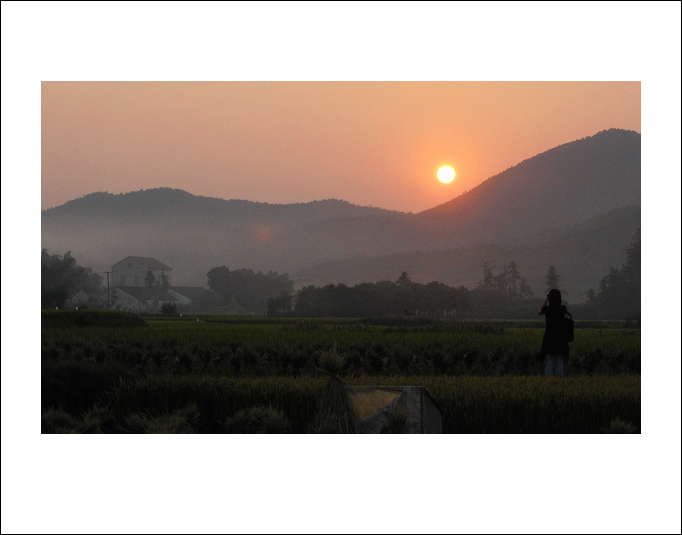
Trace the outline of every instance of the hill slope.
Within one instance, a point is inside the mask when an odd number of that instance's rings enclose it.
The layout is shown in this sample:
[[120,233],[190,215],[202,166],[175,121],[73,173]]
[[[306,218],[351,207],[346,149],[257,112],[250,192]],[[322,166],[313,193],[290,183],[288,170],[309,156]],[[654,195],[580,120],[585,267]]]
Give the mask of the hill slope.
[[349,285],[395,279],[405,270],[413,281],[423,283],[437,281],[456,286],[462,285],[473,289],[482,277],[482,264],[487,261],[496,275],[504,264],[515,260],[522,274],[536,294],[541,295],[544,289],[548,267],[553,264],[562,278],[562,287],[573,302],[583,302],[588,288],[598,289],[599,282],[608,272],[610,267],[620,267],[625,260],[624,253],[641,221],[641,208],[636,206],[616,209],[566,229],[542,232],[517,243],[479,245],[446,250],[422,251],[376,256],[364,256],[325,263],[298,271],[292,275],[298,287],[312,284],[317,286],[342,283]]
[[416,218],[420,225],[434,229],[434,238],[442,244],[461,245],[490,241],[499,242],[509,238],[525,236],[549,227],[572,225],[622,206],[639,206],[641,202],[641,135],[636,132],[612,129],[600,132],[593,136],[562,145],[531,158],[489,179],[470,191],[446,203],[417,214]]
[[323,263],[356,257],[469,247],[486,243],[507,247],[515,240],[523,240],[544,230],[565,228],[614,209],[640,205],[640,135],[630,131],[608,130],[587,138],[562,145],[525,161],[493,177],[452,201],[415,215],[369,207],[359,207],[343,201],[329,200],[300,204],[280,205],[194,196],[183,191],[163,188],[118,195],[95,193],[42,212],[42,247],[60,254],[70,249],[80,264],[103,270],[127,255],[156,257],[174,268],[174,280],[179,283],[204,284],[207,270],[224,264],[233,269],[243,267],[266,271],[292,272]]
[[231,268],[247,267],[265,270],[285,270],[291,265],[297,265],[295,258],[302,251],[314,250],[313,242],[297,246],[300,229],[314,229],[320,220],[333,226],[335,221],[408,216],[401,213],[378,208],[357,206],[347,202],[333,199],[306,203],[279,205],[239,200],[227,200],[196,196],[178,189],[159,188],[116,195],[102,192],[94,193],[42,212],[42,247],[60,254],[70,249],[81,265],[92,265],[100,271],[128,255],[150,256],[158,258],[173,267],[176,280],[199,284],[205,283],[206,273],[211,267],[226,264]]

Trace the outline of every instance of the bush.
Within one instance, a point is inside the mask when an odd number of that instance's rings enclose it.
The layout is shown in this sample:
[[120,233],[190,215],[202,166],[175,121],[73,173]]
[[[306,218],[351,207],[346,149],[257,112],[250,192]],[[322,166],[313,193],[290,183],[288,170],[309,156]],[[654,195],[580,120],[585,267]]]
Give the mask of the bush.
[[241,410],[232,417],[225,420],[224,429],[225,433],[252,434],[281,434],[290,432],[290,425],[283,412],[274,409],[270,406],[258,406]]
[[106,425],[111,423],[111,412],[107,407],[95,406],[86,412],[80,420],[60,408],[57,409],[53,408],[42,411],[41,418],[41,432],[45,434],[56,433],[81,433],[88,434],[114,432],[113,427]]
[[171,413],[162,414],[155,417],[139,412],[134,413],[125,418],[125,424],[119,428],[124,432],[142,434],[191,434],[196,433],[195,427],[199,418],[199,414],[196,405],[192,404],[183,409],[179,409]]
[[177,305],[173,303],[164,303],[161,308],[161,313],[164,315],[173,315],[177,314]]
[[142,327],[148,324],[139,315],[115,311],[89,310],[63,310],[59,311],[55,310],[43,310],[41,316],[41,328],[48,328],[91,327]]
[[131,375],[127,372],[123,371],[120,365],[100,366],[88,361],[77,364],[67,364],[52,366],[43,366],[41,373],[41,405],[43,409],[60,408],[78,417],[84,414],[97,403],[104,400],[106,394],[122,377]]
[[41,433],[45,434],[50,433],[77,433],[78,420],[68,413],[60,409],[49,409],[41,413]]
[[629,422],[624,421],[619,418],[615,418],[609,422],[608,426],[603,429],[604,433],[617,434],[634,434],[638,433],[638,427],[633,424]]

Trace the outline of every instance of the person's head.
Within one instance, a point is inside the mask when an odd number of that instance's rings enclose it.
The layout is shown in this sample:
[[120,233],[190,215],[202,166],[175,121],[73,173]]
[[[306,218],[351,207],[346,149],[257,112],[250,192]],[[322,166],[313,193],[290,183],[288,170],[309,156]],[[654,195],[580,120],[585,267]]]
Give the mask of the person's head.
[[555,288],[556,289],[551,289],[547,295],[547,297],[550,306],[560,306],[561,304],[561,294],[559,290]]

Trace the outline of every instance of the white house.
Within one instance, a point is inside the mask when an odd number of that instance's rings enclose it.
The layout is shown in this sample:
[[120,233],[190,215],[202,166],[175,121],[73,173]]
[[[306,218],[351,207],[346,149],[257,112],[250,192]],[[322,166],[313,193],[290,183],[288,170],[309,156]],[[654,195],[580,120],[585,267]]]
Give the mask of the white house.
[[114,309],[127,311],[131,312],[153,314],[161,312],[163,305],[168,304],[175,305],[179,304],[179,300],[173,296],[165,289],[158,287],[146,287],[116,286],[111,291],[111,302]]
[[166,279],[168,285],[172,285],[172,268],[169,266],[153,258],[145,257],[129,256],[110,267],[112,277],[111,284],[115,286],[128,287],[140,287],[151,286],[146,282],[150,274],[154,277],[155,282],[159,282],[162,278]]

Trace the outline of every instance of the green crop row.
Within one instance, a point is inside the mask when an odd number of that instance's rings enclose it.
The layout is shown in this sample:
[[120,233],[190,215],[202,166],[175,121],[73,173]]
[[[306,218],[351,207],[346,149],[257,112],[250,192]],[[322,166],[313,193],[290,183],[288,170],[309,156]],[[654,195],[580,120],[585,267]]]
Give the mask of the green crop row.
[[[314,359],[320,352],[335,346],[348,357],[350,375],[532,375],[541,373],[541,363],[538,358],[543,329],[507,328],[503,330],[460,329],[456,326],[401,329],[382,326],[360,326],[356,323],[336,324],[332,327],[305,329],[291,329],[292,323],[231,324],[214,322],[156,321],[143,328],[113,328],[97,327],[47,328],[42,330],[42,358],[44,363],[60,364],[87,361],[121,364],[145,374],[190,374],[240,376],[295,376],[314,373]],[[622,329],[576,329],[576,340],[571,346],[571,356],[565,371],[566,375],[640,373],[641,349],[639,331]]]

